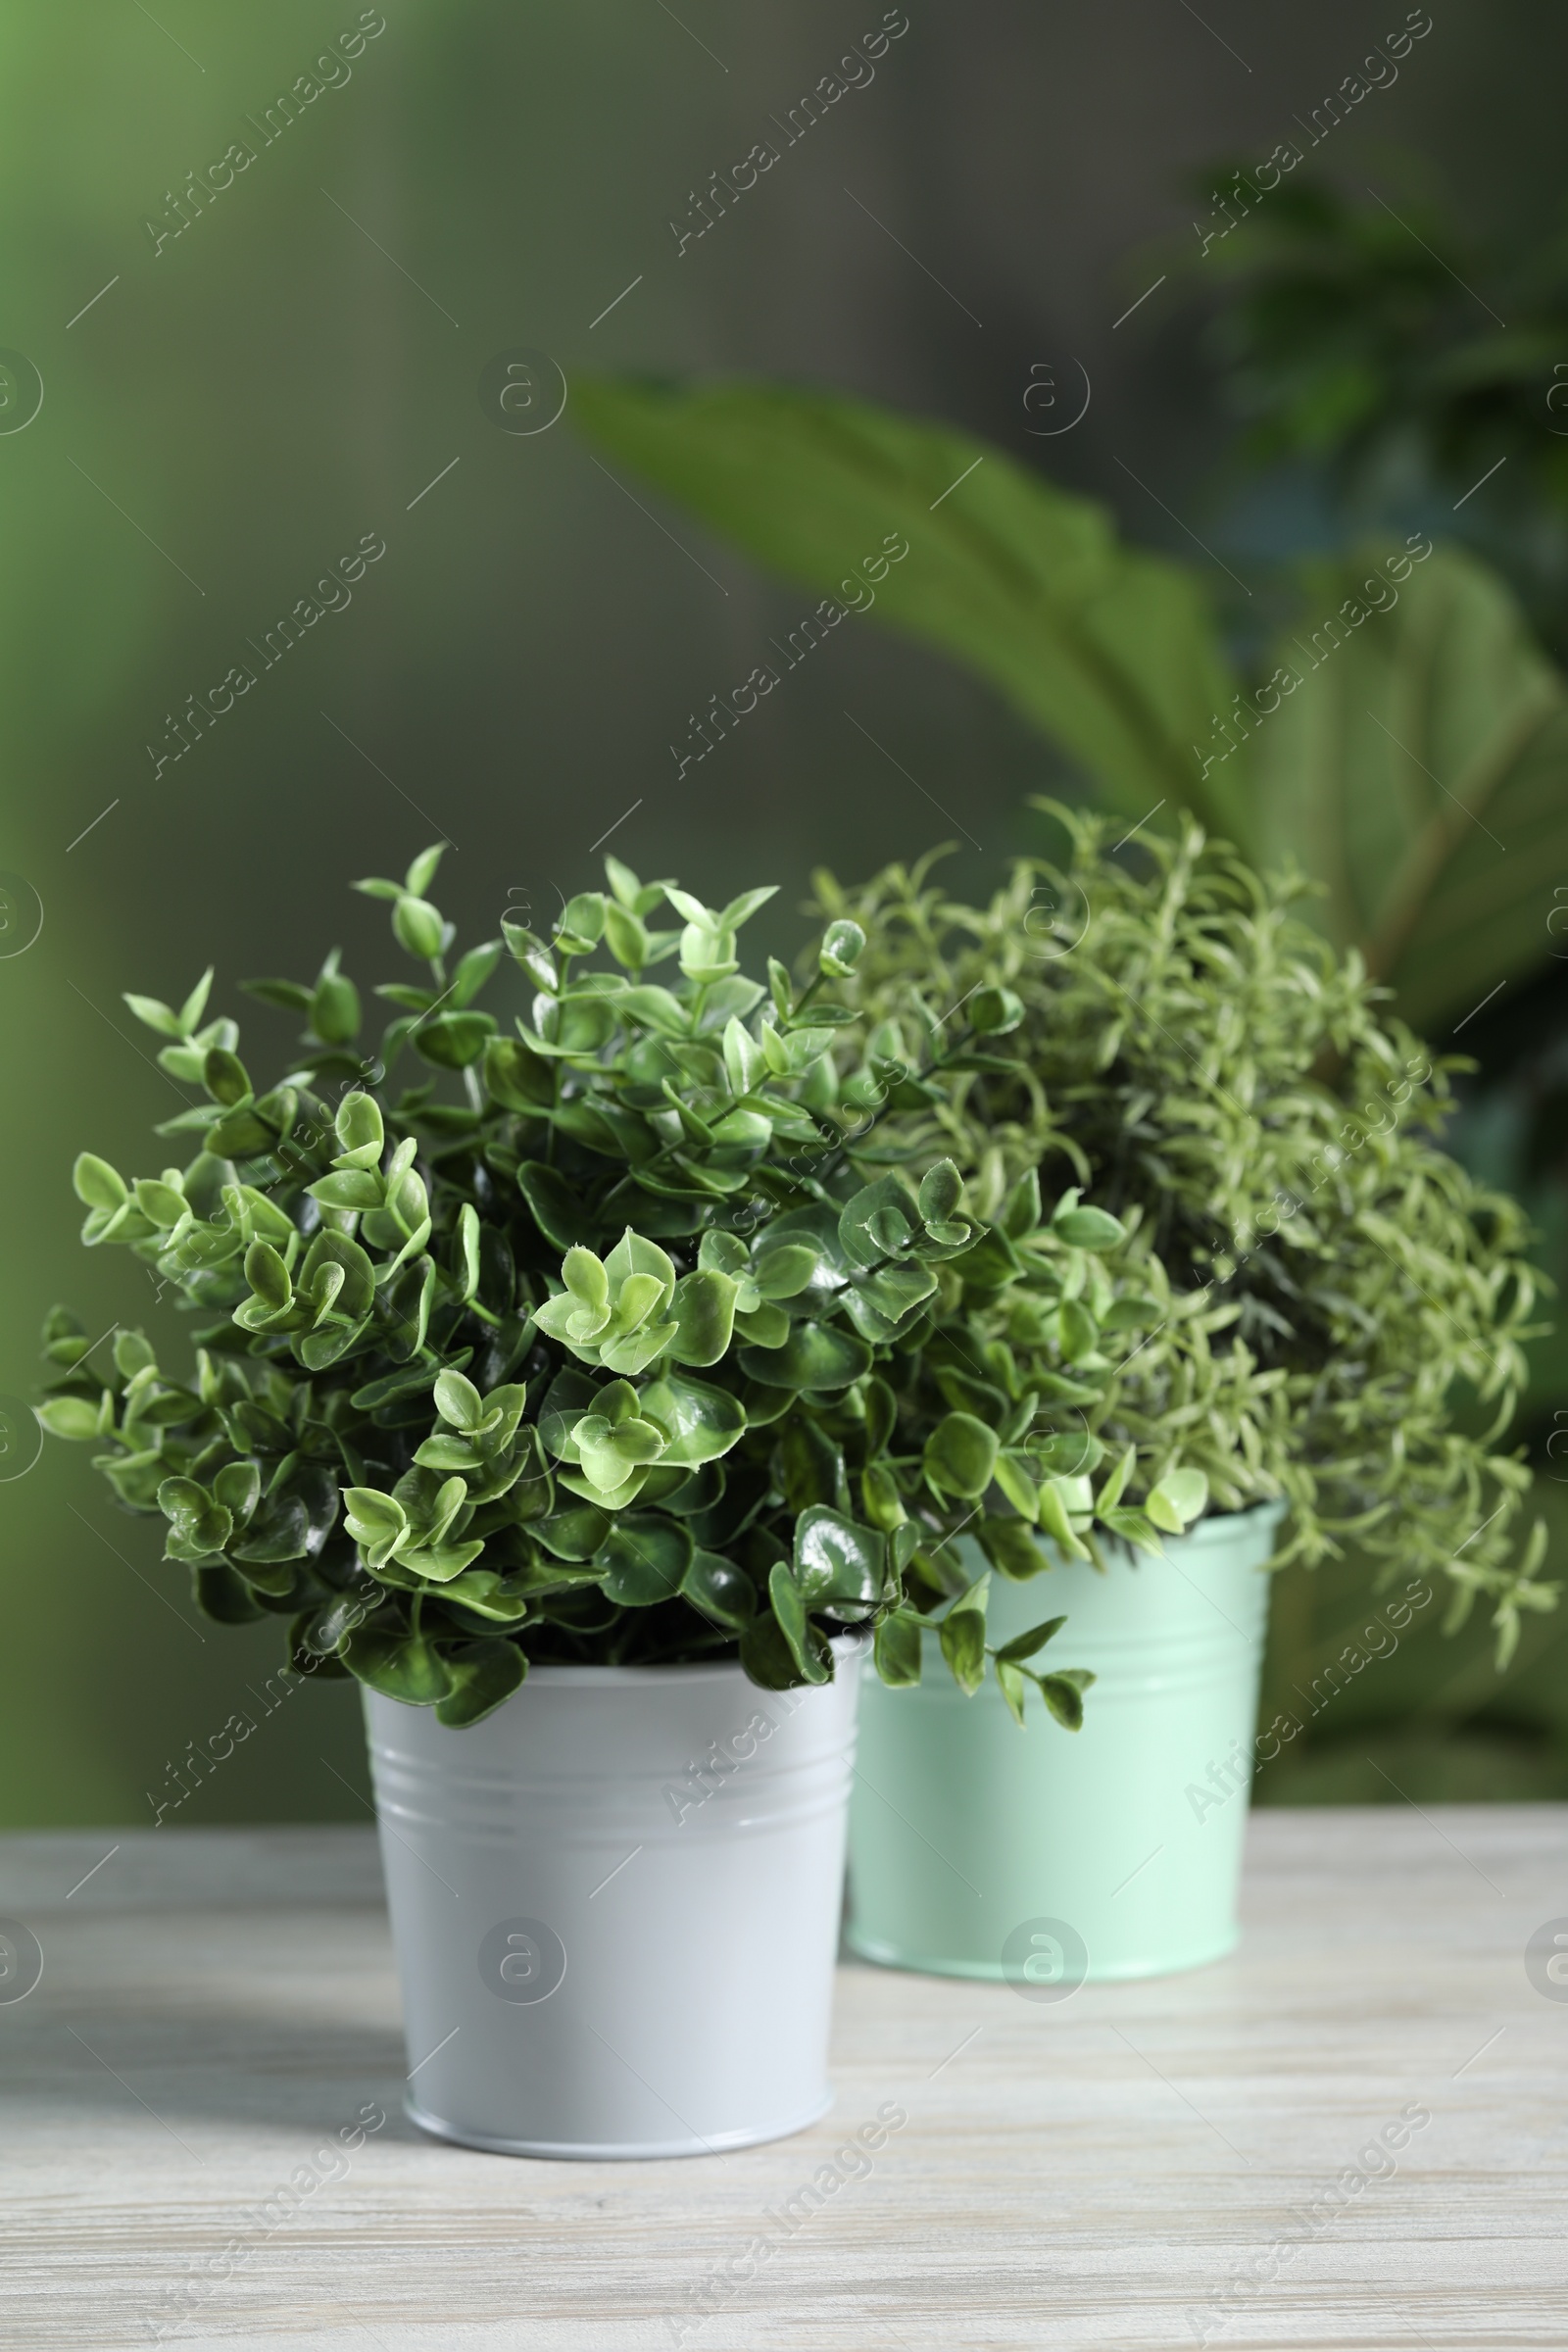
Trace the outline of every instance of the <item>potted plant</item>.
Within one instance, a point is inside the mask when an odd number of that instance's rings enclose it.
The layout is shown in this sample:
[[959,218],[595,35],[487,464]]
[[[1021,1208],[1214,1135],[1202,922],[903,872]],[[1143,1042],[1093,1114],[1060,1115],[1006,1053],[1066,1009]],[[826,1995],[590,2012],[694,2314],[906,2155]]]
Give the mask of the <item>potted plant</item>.
[[[252,993],[308,1024],[277,1086],[253,1080],[232,1019],[206,1019],[209,974],[180,1008],[131,996],[171,1076],[206,1097],[159,1129],[195,1156],[132,1181],[90,1152],[74,1168],[88,1245],[124,1244],[172,1288],[192,1321],[194,1376],[168,1373],[142,1332],[120,1330],[105,1374],[74,1318],[57,1309],[45,1332],[57,1378],[39,1418],[56,1436],[86,1441],[122,1506],[162,1517],[204,1611],[229,1624],[279,1614],[299,1670],[359,1678],[364,1693],[411,2059],[411,2113],[431,2132],[490,2149],[561,2155],[647,2155],[738,2145],[796,2130],[821,2111],[857,1685],[865,1648],[896,1682],[917,1671],[923,1616],[942,1605],[941,1646],[965,1688],[994,1668],[1015,1711],[1032,1686],[1062,1723],[1078,1722],[1084,1674],[1042,1669],[1058,1618],[987,1643],[987,1577],[1039,1563],[1000,1522],[971,1568],[949,1545],[995,1476],[1034,1491],[1056,1444],[992,1337],[1003,1298],[1128,1328],[1152,1311],[1120,1223],[1067,1198],[1047,1220],[1027,1174],[995,1230],[971,1216],[934,1122],[951,1093],[1001,1062],[1022,1005],[984,988],[913,1063],[869,1037],[848,1090],[833,1075],[832,1047],[856,1022],[842,991],[864,940],[853,921],[830,923],[805,988],[774,962],[766,989],[740,973],[735,934],[771,893],[754,890],[720,910],[608,859],[609,890],[570,900],[549,943],[519,925],[453,959],[453,929],[430,900],[438,850],[394,880],[367,880],[420,976],[382,988],[397,1013],[373,1054],[362,1049],[362,999],[333,951],[315,983],[255,982]],[[1127,1523],[1116,1495],[1080,1473],[1062,1490],[1072,1526]],[[477,1003],[509,948],[531,998],[508,1030]],[[964,1399],[971,1358],[1010,1395],[1005,1426],[991,1429]],[[426,1072],[399,1090],[391,1073],[410,1049]]]
[[[1356,956],[1338,955],[1293,911],[1301,885],[1261,879],[1194,825],[1115,858],[1105,820],[1043,804],[1067,831],[1065,859],[1021,858],[987,906],[955,905],[929,880],[931,859],[850,892],[819,876],[820,911],[868,933],[850,991],[872,1034],[916,1057],[944,1009],[974,992],[1005,991],[1020,1008],[1015,1059],[969,1070],[928,1108],[923,1150],[942,1150],[967,1178],[973,1213],[1004,1230],[1021,1172],[1083,1186],[1129,1230],[1123,1264],[1144,1255],[1156,1316],[1116,1305],[1135,1343],[1113,1371],[1075,1390],[1106,1544],[998,1477],[975,1531],[985,1541],[992,1511],[1034,1519],[1052,1563],[1048,1606],[1069,1613],[1074,1656],[1099,1679],[1081,1741],[1012,1740],[994,1686],[967,1701],[934,1681],[916,1692],[867,1690],[851,1835],[852,1940],[869,1957],[963,1974],[1012,1976],[1047,1998],[1083,1975],[1139,1976],[1213,1958],[1232,1943],[1268,1586],[1256,1570],[1358,1550],[1380,1590],[1447,1586],[1450,1627],[1486,1596],[1505,1663],[1526,1611],[1551,1607],[1555,1590],[1538,1582],[1545,1529],[1516,1543],[1530,1470],[1502,1446],[1521,1384],[1534,1291],[1517,1205],[1479,1185],[1440,1148],[1453,1067],[1386,1014]],[[1059,1371],[1068,1308],[1041,1327],[1002,1299],[996,1315],[1025,1384]],[[997,1584],[990,1617],[1001,1642],[1042,1607],[1029,1585]],[[1128,1506],[1165,1532],[1166,1556],[1154,1558]],[[881,1148],[909,1148],[892,1119]]]

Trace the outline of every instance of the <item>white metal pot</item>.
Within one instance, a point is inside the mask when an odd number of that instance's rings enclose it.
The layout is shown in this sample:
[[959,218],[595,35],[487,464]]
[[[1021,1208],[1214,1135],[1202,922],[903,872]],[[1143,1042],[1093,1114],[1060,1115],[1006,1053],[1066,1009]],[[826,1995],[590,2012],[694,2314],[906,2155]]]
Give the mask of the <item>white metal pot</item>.
[[826,2067],[862,1639],[835,1641],[836,1680],[822,1689],[764,1692],[733,1663],[643,1668],[535,1667],[514,1698],[474,1728],[448,1730],[428,1711],[365,1691],[368,1732],[409,2052],[408,2113],[428,2132],[488,2151],[554,2158],[661,2157],[730,2149],[789,2134],[812,2123],[832,2103]]

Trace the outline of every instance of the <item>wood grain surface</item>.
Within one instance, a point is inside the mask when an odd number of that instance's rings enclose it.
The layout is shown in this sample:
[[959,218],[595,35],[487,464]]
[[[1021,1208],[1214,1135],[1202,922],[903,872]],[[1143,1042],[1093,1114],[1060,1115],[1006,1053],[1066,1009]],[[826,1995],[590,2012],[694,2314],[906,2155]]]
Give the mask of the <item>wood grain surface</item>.
[[[634,2165],[551,2164],[486,2156],[427,2141],[402,2116],[405,2060],[373,1837],[369,1830],[111,1832],[0,1839],[0,1913],[31,1930],[45,1954],[37,1989],[0,2008],[6,2228],[0,2340],[22,2348],[253,2345],[328,2352],[614,2352],[638,2346],[728,2352],[1139,2347],[1495,2348],[1568,2345],[1568,2001],[1535,1988],[1524,1964],[1531,1935],[1568,1911],[1568,1807],[1398,1807],[1254,1817],[1240,1952],[1203,1972],[1035,2004],[1009,1989],[845,1966],[839,1979],[833,2116],[797,2138],[734,2156]],[[863,2171],[834,2153],[887,2106],[906,2116]]]

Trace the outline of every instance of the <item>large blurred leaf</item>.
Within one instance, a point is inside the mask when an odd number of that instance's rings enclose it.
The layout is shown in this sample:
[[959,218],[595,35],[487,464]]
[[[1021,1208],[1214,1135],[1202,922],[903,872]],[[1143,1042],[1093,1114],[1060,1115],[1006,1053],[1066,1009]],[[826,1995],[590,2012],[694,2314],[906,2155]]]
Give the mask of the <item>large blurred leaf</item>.
[[[820,393],[756,383],[691,389],[660,383],[598,382],[573,386],[573,413],[590,437],[765,564],[818,592],[864,605],[893,625],[936,645],[988,676],[1028,717],[1085,762],[1109,796],[1140,817],[1158,800],[1179,798],[1230,831],[1236,815],[1229,777],[1200,787],[1193,751],[1233,693],[1200,582],[1176,564],[1121,546],[1102,507],[1059,491],[995,448],[946,426]],[[889,534],[906,539],[909,554],[873,578]]]
[[1406,579],[1394,610],[1372,613],[1331,651],[1304,645],[1314,614],[1338,613],[1384,550],[1372,549],[1353,562],[1312,566],[1306,577],[1306,625],[1282,639],[1276,657],[1303,680],[1251,738],[1258,847],[1271,862],[1291,852],[1329,891],[1318,917],[1342,945],[1359,944],[1375,975],[1396,985],[1400,1013],[1418,1027],[1459,1016],[1508,974],[1537,962],[1548,947],[1541,897],[1568,868],[1568,688],[1536,645],[1510,590],[1485,566],[1455,551],[1439,549]]

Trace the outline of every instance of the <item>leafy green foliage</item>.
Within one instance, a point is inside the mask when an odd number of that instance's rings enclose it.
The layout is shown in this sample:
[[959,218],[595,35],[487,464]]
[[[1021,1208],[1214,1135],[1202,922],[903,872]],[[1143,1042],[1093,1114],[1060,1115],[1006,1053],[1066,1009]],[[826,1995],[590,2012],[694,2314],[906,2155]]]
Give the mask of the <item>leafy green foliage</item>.
[[[1371,545],[1342,563],[1303,566],[1289,585],[1293,617],[1268,650],[1257,691],[1244,694],[1196,573],[1120,545],[1102,508],[1054,488],[1000,451],[948,428],[820,393],[766,385],[600,384],[578,388],[577,416],[596,439],[772,568],[833,594],[867,534],[896,522],[911,554],[878,585],[874,610],[891,625],[939,646],[1001,687],[1023,714],[1082,762],[1106,799],[1143,822],[1186,809],[1262,867],[1290,858],[1325,888],[1306,913],[1396,989],[1409,1020],[1458,1019],[1500,978],[1542,960],[1549,949],[1539,901],[1542,871],[1568,871],[1568,685],[1539,651],[1510,590],[1475,560],[1438,550],[1413,572],[1405,552]],[[1369,610],[1361,595],[1368,568],[1392,553],[1405,587]]]
[[[939,1011],[980,986],[1009,990],[1023,1006],[1014,1059],[976,1051],[955,1086],[884,1125],[883,1149],[950,1156],[968,1181],[966,1198],[993,1228],[966,1262],[971,1362],[946,1369],[953,1418],[927,1439],[936,1484],[960,1494],[978,1475],[982,1423],[1004,1434],[993,1476],[1018,1516],[976,1531],[1003,1571],[1034,1524],[1065,1550],[1091,1543],[1079,1506],[1094,1476],[1096,1522],[1134,1544],[1201,1514],[1283,1496],[1292,1514],[1278,1560],[1318,1560],[1354,1544],[1388,1577],[1445,1573],[1459,1622],[1479,1593],[1492,1599],[1503,1657],[1517,1640],[1520,1610],[1551,1607],[1556,1590],[1538,1583],[1544,1528],[1518,1549],[1515,1526],[1531,1473],[1503,1445],[1520,1388],[1535,1289],[1517,1205],[1475,1182],[1437,1143],[1452,1105],[1447,1073],[1401,1023],[1384,1017],[1355,956],[1339,957],[1293,912],[1299,886],[1263,881],[1192,826],[1175,845],[1151,839],[1141,874],[1107,856],[1104,820],[1054,808],[1071,846],[1065,863],[1022,858],[986,907],[952,905],[919,868],[892,867],[858,892],[818,876],[819,910],[868,933],[853,986],[870,1037],[932,1034]],[[1045,1449],[1053,1475],[1032,1494],[1011,1458],[1006,1424],[979,1400],[1004,1363],[1017,1383],[1078,1407],[1078,1422]],[[1065,1236],[1079,1245],[1056,1294],[1014,1283],[980,1304],[987,1253],[1030,1255]],[[1093,1210],[1062,1194],[1051,1225],[1020,1242],[1040,1170],[1062,1164],[1096,1193]],[[1107,1261],[1083,1248],[1112,1215],[1128,1234]],[[846,1071],[862,1032],[843,1032]]]
[[1275,670],[1299,678],[1233,757],[1248,759],[1254,850],[1266,867],[1296,857],[1326,884],[1313,915],[1341,948],[1358,947],[1372,977],[1396,981],[1401,1014],[1417,1026],[1464,1015],[1503,978],[1537,964],[1548,940],[1542,914],[1542,877],[1568,867],[1568,681],[1539,648],[1504,582],[1469,556],[1440,549],[1404,576],[1392,610],[1370,607],[1390,591],[1375,569],[1390,550],[1369,543],[1355,555],[1300,567],[1301,610],[1315,652],[1293,623],[1274,646]]
[[[364,998],[332,955],[314,987],[272,979],[253,992],[309,1024],[281,1083],[258,1093],[230,1020],[201,1028],[206,982],[180,1011],[135,1004],[208,1100],[159,1130],[194,1141],[195,1157],[131,1182],[91,1152],[75,1165],[88,1245],[123,1244],[173,1291],[195,1326],[195,1385],[166,1374],[148,1338],[122,1330],[102,1373],[75,1319],[56,1309],[44,1333],[55,1384],[39,1417],[53,1434],[86,1443],[123,1507],[167,1520],[167,1556],[189,1567],[198,1603],[222,1623],[284,1615],[292,1648],[458,1726],[478,1720],[518,1687],[529,1662],[649,1662],[733,1656],[769,1688],[829,1680],[834,1635],[864,1626],[892,1682],[918,1676],[921,1625],[932,1623],[965,1690],[985,1675],[984,1576],[1028,1577],[1109,1537],[1153,1548],[1201,1510],[1206,1490],[1178,1435],[1154,1446],[1158,1476],[1141,1501],[1089,1427],[1133,1332],[1159,1318],[1169,1286],[1121,1222],[1069,1188],[1047,1205],[1031,1167],[984,1222],[941,1135],[982,1076],[1027,1094],[1023,997],[999,984],[914,1051],[894,1026],[859,1021],[843,994],[866,948],[859,925],[836,918],[804,987],[774,964],[767,989],[741,974],[736,934],[768,892],[716,908],[607,859],[610,890],[572,899],[550,942],[517,925],[449,963],[454,929],[430,899],[436,851],[359,889],[390,906],[394,938],[428,977],[377,990],[397,1010],[373,1052],[361,1039]],[[528,993],[510,1029],[476,1004],[507,951]],[[1075,1724],[1081,1678],[1033,1677],[1051,1713]],[[1016,1713],[1026,1679],[1021,1651],[996,1669]],[[977,1588],[953,1539],[967,1529],[989,1561]],[[433,1073],[398,1090],[391,1072],[410,1052]]]
[[1329,468],[1340,502],[1365,523],[1433,491],[1452,501],[1494,470],[1485,498],[1463,508],[1465,532],[1520,588],[1532,617],[1560,655],[1568,646],[1563,585],[1568,573],[1568,252],[1560,221],[1515,220],[1495,242],[1477,241],[1414,192],[1399,195],[1396,212],[1296,173],[1259,203],[1240,174],[1227,194],[1241,218],[1202,263],[1205,287],[1218,275],[1225,294],[1208,335],[1243,434],[1241,460],[1251,466],[1304,463]]

